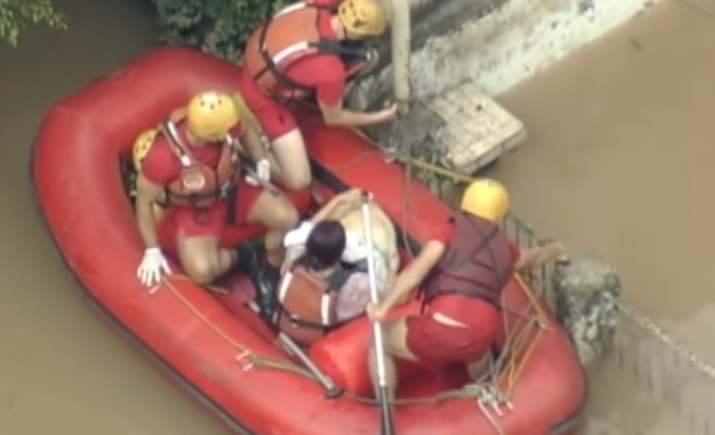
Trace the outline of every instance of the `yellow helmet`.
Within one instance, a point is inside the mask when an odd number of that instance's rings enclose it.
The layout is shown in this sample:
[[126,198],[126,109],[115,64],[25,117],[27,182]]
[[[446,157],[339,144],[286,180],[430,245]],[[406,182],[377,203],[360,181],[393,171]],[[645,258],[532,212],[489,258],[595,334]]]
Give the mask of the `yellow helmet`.
[[479,179],[474,181],[468,186],[463,195],[460,207],[463,211],[493,222],[497,222],[501,220],[508,211],[510,204],[509,195],[505,187],[500,183],[494,180],[488,179]]
[[132,158],[134,169],[139,172],[143,161],[149,152],[153,144],[157,134],[157,129],[151,129],[143,132],[136,139],[132,149]]
[[193,136],[200,140],[209,141],[218,141],[223,139],[230,129],[238,123],[240,117],[238,110],[230,96],[226,94],[215,92],[203,92],[192,98],[187,107],[187,123],[189,131]]
[[377,0],[345,0],[338,6],[338,17],[343,27],[350,33],[361,36],[377,36],[383,34],[387,27],[387,19],[385,10]]

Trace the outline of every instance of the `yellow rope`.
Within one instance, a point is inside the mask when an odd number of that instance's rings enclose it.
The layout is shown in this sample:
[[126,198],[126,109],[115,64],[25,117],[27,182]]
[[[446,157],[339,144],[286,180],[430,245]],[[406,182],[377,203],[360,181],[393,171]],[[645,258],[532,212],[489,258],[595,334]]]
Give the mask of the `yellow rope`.
[[547,323],[548,319],[541,305],[532,292],[531,288],[523,279],[519,274],[515,274],[516,279],[529,302],[531,307],[533,307],[536,312],[536,316],[538,317],[538,321],[543,324]]
[[[184,275],[173,275],[165,277],[162,281],[168,291],[172,294],[202,322],[221,338],[238,351],[245,354],[253,365],[283,370],[291,372],[304,374],[305,370],[298,366],[266,355],[261,355],[257,353],[235,340],[220,327],[214,323],[185,296],[181,292],[171,281],[173,279],[193,282],[190,278]],[[219,287],[210,287],[209,290],[221,294],[227,294],[228,291]]]
[[[518,273],[513,275],[527,299],[528,304],[523,317],[529,317],[528,312],[532,310],[536,312],[533,321],[526,321],[522,319],[521,327],[517,326],[514,331],[510,332],[506,318],[508,314],[505,310],[503,314],[505,318],[505,332],[507,336],[507,341],[504,347],[504,352],[505,356],[508,360],[506,369],[502,366],[499,375],[498,383],[505,382],[506,397],[511,397],[513,391],[517,384],[519,379],[533,352],[537,343],[541,337],[541,325],[547,324],[547,318],[542,308],[536,299],[531,288],[522,278]],[[535,326],[538,332],[532,337],[530,332]],[[523,345],[528,343],[526,350],[522,353]]]

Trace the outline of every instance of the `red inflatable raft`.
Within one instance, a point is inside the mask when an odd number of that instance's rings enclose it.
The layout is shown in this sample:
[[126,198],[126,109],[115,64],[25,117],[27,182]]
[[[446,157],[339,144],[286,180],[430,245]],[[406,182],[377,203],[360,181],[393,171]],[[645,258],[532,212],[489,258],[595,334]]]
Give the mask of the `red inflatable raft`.
[[[41,126],[33,154],[32,175],[39,207],[58,249],[92,305],[189,392],[221,418],[235,433],[263,435],[375,435],[379,433],[379,411],[367,397],[370,390],[366,366],[366,349],[371,329],[364,317],[329,335],[310,349],[311,360],[346,391],[333,399],[279,347],[269,329],[231,295],[214,294],[179,276],[170,276],[157,292],[149,294],[136,279],[136,269],[143,252],[118,162],[129,153],[135,137],[198,92],[206,89],[235,91],[240,71],[236,66],[192,50],[164,46],[145,55],[118,71],[99,78],[52,108]],[[507,286],[504,299],[505,321],[511,337],[485,384],[468,384],[462,369],[436,373],[405,366],[394,417],[398,435],[543,435],[573,433],[582,421],[586,392],[586,380],[567,337],[543,303],[535,299],[529,287],[516,277]],[[420,243],[428,229],[444,221],[451,211],[418,182],[406,178],[400,166],[386,162],[367,139],[352,130],[324,126],[314,114],[300,115],[315,175],[329,194],[355,186],[374,192],[376,200],[394,220],[405,239],[404,245]],[[233,228],[225,235],[226,243],[235,243],[262,230],[256,227]],[[507,402],[496,403],[487,392],[499,392]],[[294,198],[298,207],[307,212],[304,198]]]

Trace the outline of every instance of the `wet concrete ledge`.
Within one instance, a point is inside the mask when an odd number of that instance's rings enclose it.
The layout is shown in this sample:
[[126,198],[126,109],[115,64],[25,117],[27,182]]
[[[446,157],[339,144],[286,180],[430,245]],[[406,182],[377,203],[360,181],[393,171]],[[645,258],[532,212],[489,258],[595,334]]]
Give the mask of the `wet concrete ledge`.
[[[495,95],[504,91],[648,8],[661,0],[411,0],[412,12],[412,31],[411,86],[413,99],[422,99],[439,94],[471,79],[488,94]],[[392,94],[389,40],[383,39],[380,45],[382,58],[378,72],[355,85],[349,100],[351,105],[361,109],[378,106]]]

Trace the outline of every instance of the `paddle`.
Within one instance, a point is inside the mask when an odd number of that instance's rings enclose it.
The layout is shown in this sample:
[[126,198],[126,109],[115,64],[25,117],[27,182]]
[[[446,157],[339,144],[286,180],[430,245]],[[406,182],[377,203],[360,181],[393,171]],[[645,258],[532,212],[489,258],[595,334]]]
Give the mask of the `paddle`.
[[[395,433],[388,388],[386,376],[383,333],[381,324],[377,321],[372,322],[375,353],[375,362],[377,367],[378,383],[379,388],[378,395],[378,402],[380,406],[381,418],[381,435],[394,435]],[[375,304],[379,303],[379,298],[377,289],[371,224],[370,215],[370,206],[372,197],[369,192],[363,191],[362,196],[362,214],[364,238],[366,243],[369,281],[371,302]]]
[[[326,397],[330,399],[338,398],[345,391],[341,388],[313,362],[303,349],[288,336],[275,328],[275,325],[269,324],[268,326],[275,331],[278,339],[284,348],[301,362],[306,369],[310,372],[325,391]],[[257,314],[260,312],[260,307],[254,302],[247,304],[251,310]]]

